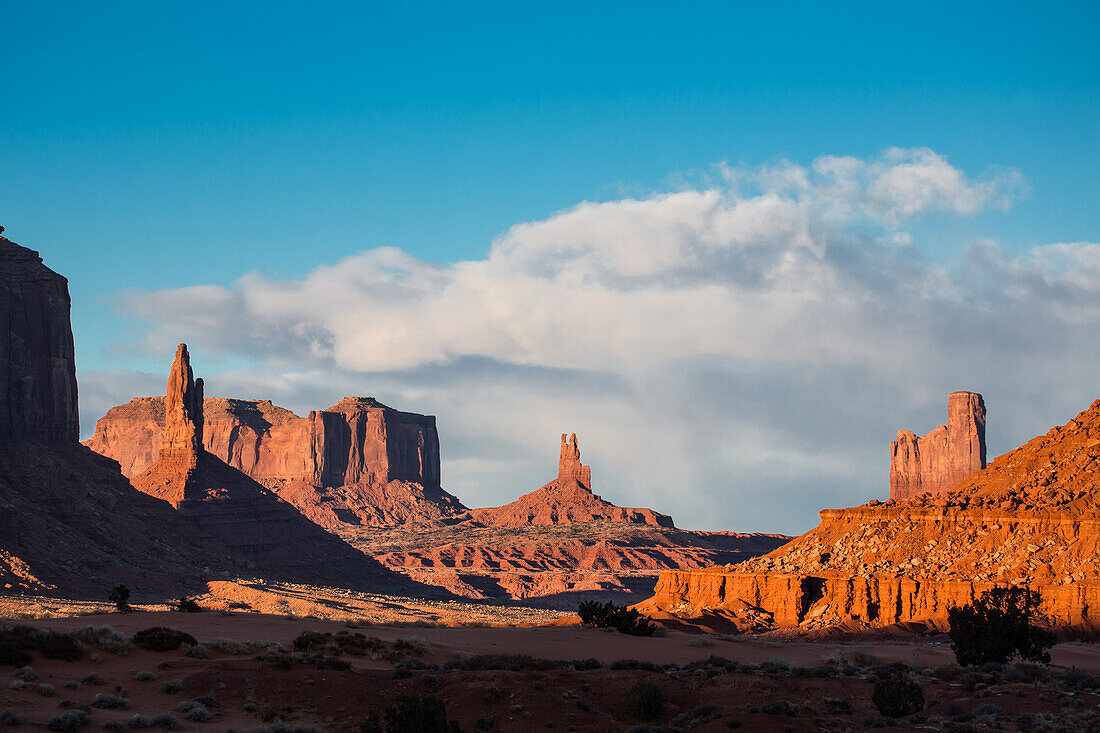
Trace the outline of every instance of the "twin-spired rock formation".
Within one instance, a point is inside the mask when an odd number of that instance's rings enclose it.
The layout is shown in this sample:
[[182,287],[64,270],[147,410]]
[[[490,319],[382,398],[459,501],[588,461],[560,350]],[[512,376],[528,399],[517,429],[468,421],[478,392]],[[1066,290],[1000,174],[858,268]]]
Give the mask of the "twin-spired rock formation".
[[237,469],[206,451],[202,443],[203,398],[201,381],[194,380],[186,346],[181,343],[171,369],[164,404],[164,425],[160,458],[145,471],[130,479],[137,490],[167,502],[189,523],[220,542],[231,551],[248,559],[258,568],[282,578],[316,581],[379,590],[384,582],[395,588],[391,575],[372,560],[306,518],[297,509]]
[[37,252],[20,246],[0,235],[0,440],[29,438],[54,442],[71,443],[78,440],[77,391],[73,337],[70,322],[70,301],[67,279],[44,266]]
[[473,521],[484,526],[511,527],[580,523],[597,521],[635,523],[666,527],[674,527],[672,517],[644,508],[625,508],[611,504],[591,491],[591,467],[581,464],[578,442],[575,433],[568,439],[562,434],[558,475],[556,479],[508,504],[498,507],[471,510]]
[[1100,406],[1100,399],[1071,421],[1003,455],[944,494],[925,494],[905,501],[873,502],[857,508],[821,511],[821,525],[774,552],[737,565],[662,573],[652,598],[640,605],[651,612],[704,626],[732,623],[743,629],[840,627],[854,629],[917,621],[943,628],[950,607],[965,604],[993,586],[1026,584],[1041,594],[1041,610],[1054,625],[1100,633],[1095,613],[1100,596]]
[[891,445],[890,498],[896,500],[908,499],[925,493],[940,494],[948,491],[969,475],[986,467],[986,451],[985,436],[986,412],[982,395],[973,392],[957,391],[948,396],[948,424],[939,426],[922,438],[907,430],[901,430]]
[[[268,401],[209,398],[190,408],[204,419],[196,435],[204,449],[280,495],[314,521],[329,529],[346,524],[373,526],[441,520],[465,511],[458,499],[440,488],[439,442],[434,417],[394,410],[369,397],[346,397],[329,408],[301,417]],[[119,462],[125,475],[138,475],[164,454],[159,435],[169,435],[166,398],[140,397],[112,409],[97,422],[95,434],[85,445]]]

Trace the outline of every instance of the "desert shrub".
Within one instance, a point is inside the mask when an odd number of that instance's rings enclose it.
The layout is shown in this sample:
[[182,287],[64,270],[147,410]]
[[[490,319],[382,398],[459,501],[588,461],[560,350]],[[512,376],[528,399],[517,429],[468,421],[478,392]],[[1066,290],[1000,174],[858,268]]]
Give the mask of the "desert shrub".
[[133,645],[125,635],[108,625],[90,626],[72,632],[72,636],[78,640],[93,647],[118,655],[126,655],[132,650]]
[[197,602],[196,600],[186,596],[181,596],[175,610],[179,612],[190,613],[197,613],[204,610]]
[[195,638],[189,634],[178,630],[164,627],[154,627],[137,632],[133,638],[134,643],[146,649],[159,652],[176,650],[183,644],[194,646],[198,644]]
[[1058,641],[1052,632],[1030,625],[1036,616],[1040,595],[1026,587],[992,588],[970,605],[949,609],[948,616],[953,651],[960,666],[979,665],[991,662],[1006,663],[1018,654],[1025,660],[1044,664],[1049,663],[1050,656],[1047,650]]
[[864,651],[856,649],[842,649],[827,655],[822,658],[823,663],[826,664],[841,667],[847,667],[864,668],[877,666],[882,663],[875,657]]
[[[565,668],[568,663],[533,657],[526,655],[494,654],[465,656],[445,663],[444,670],[478,671],[502,670],[511,671],[546,671]],[[401,660],[407,663],[414,660]]]
[[[36,652],[47,658],[75,661],[84,655],[84,648],[70,636],[26,626],[0,626],[0,646],[27,652]],[[12,652],[12,661],[23,657]]]
[[198,722],[208,722],[213,718],[212,714],[206,706],[200,703],[193,703],[186,711],[182,711],[187,719]]
[[251,647],[249,643],[239,641],[228,638],[220,637],[211,641],[209,645],[225,654],[240,655],[249,653]]
[[51,719],[47,724],[48,730],[70,733],[90,723],[89,717],[84,711],[78,710],[69,710],[62,714]]
[[457,733],[459,728],[456,720],[448,722],[444,703],[433,695],[420,696],[405,695],[398,698],[396,702],[385,711],[384,717],[386,733]]
[[155,676],[153,673],[146,671],[143,671],[136,673],[135,678],[138,681],[143,682],[147,682],[155,680]]
[[94,708],[105,709],[125,709],[129,707],[130,703],[127,698],[103,693],[98,693],[91,704]]
[[169,730],[178,730],[181,726],[180,720],[170,713],[163,713],[154,717],[151,722],[154,727],[160,727]]
[[127,726],[132,729],[143,729],[152,727],[153,724],[151,720],[145,716],[140,714],[134,714],[127,722]]
[[597,601],[584,601],[579,606],[578,613],[583,623],[598,628],[613,628],[621,633],[638,636],[651,636],[656,632],[658,627],[652,620],[635,609],[625,606],[619,606],[610,601],[601,604]]
[[660,688],[650,680],[642,678],[638,680],[630,689],[627,696],[630,708],[639,718],[646,719],[654,718],[661,712],[664,696]]
[[78,690],[81,684],[74,680],[70,680],[65,682],[63,686],[67,689],[74,690]]
[[123,584],[119,584],[114,587],[108,596],[108,600],[116,604],[117,612],[128,612],[132,610],[128,602],[132,592]]
[[795,717],[801,712],[801,706],[789,700],[780,700],[764,704],[760,709],[763,713],[771,715],[782,715],[790,717]]
[[198,659],[205,659],[208,657],[206,647],[200,644],[192,645],[183,644],[183,654],[186,656]]
[[162,687],[162,692],[166,694],[172,694],[180,692],[183,688],[183,684],[182,680],[177,679],[167,681]]
[[825,697],[823,701],[826,711],[831,714],[841,714],[851,712],[852,708],[852,704],[848,699]]
[[662,667],[652,662],[633,659],[621,659],[612,663],[609,668],[612,670],[637,670],[659,672],[663,671]]
[[38,684],[36,690],[43,696],[46,697],[50,697],[54,696],[55,692],[55,688],[51,685],[46,683]]
[[38,678],[37,672],[33,668],[28,665],[20,668],[15,671],[14,674],[19,679],[29,682]]
[[9,685],[9,689],[16,690],[21,690],[27,687],[27,681],[17,679],[12,681]]
[[21,667],[30,663],[33,658],[28,650],[9,644],[0,644],[0,664],[9,665],[15,667]]
[[[333,634],[329,632],[303,631],[293,642],[294,650],[307,653],[323,652],[330,654],[346,653],[356,656],[368,656],[377,657],[384,647],[384,642],[376,637],[368,637],[361,633],[351,633],[344,631]],[[420,657],[425,651],[425,645],[416,638],[409,640],[398,639],[394,644],[394,653],[410,652]]]
[[916,713],[921,710],[924,704],[924,698],[922,689],[919,683],[911,679],[907,673],[900,670],[895,671],[882,677],[875,683],[872,696],[872,701],[878,711],[884,716],[895,718]]
[[6,725],[10,725],[14,726],[19,725],[23,722],[20,714],[10,709],[0,710],[0,722]]
[[122,733],[128,730],[127,722],[122,720],[117,720],[115,721],[108,721],[104,723],[102,727],[107,730],[115,731],[117,733]]
[[[313,726],[291,726],[285,723],[280,719],[276,718],[271,724],[267,725],[257,726],[252,729],[252,733],[322,733],[319,729]],[[369,729],[368,733],[383,733],[380,726],[376,729]],[[377,715],[372,713],[370,717],[377,721]],[[365,724],[361,724],[360,729],[362,731]]]

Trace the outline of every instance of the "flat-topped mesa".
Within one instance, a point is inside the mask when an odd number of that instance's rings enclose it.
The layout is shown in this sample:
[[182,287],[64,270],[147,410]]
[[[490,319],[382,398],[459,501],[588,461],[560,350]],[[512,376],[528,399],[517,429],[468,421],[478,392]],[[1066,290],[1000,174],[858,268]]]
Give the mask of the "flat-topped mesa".
[[902,500],[928,493],[936,495],[949,491],[968,476],[986,467],[986,445],[985,441],[986,411],[982,395],[967,390],[950,393],[948,400],[948,421],[921,438],[908,430],[899,431],[897,439],[891,442],[890,499]]
[[70,320],[70,299],[67,279],[46,267],[38,253],[0,236],[0,439],[31,439],[49,442],[76,443],[79,435],[74,345]]
[[193,376],[186,344],[179,344],[169,376],[164,404],[164,423],[160,451],[161,457],[194,462],[203,450],[203,382],[201,378],[196,381]]
[[558,475],[558,480],[575,480],[587,488],[591,489],[591,471],[590,466],[581,464],[579,447],[576,434],[571,434],[567,440],[567,435],[562,433]]

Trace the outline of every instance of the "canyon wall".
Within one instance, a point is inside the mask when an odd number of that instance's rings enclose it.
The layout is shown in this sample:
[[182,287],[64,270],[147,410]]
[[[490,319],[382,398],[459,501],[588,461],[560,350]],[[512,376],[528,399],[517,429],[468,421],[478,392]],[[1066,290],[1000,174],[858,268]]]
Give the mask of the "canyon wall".
[[986,451],[985,436],[986,412],[982,395],[959,390],[948,397],[948,421],[921,438],[908,430],[901,430],[891,445],[890,486],[890,498],[898,501],[926,493],[939,494],[948,491],[969,475],[984,468],[986,464]]
[[20,246],[0,235],[0,439],[30,438],[58,442],[76,442],[79,434],[74,346],[70,322],[70,299],[67,279],[44,266],[37,252]]

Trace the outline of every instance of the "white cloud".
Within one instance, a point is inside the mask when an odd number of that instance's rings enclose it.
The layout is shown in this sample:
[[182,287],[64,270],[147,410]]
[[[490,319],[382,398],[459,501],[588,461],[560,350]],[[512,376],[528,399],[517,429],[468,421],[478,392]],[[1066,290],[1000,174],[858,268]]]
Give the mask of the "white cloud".
[[[1009,204],[1024,186],[1018,171],[993,172],[972,180],[933,151],[890,149],[874,160],[823,156],[807,167],[786,163],[755,170],[722,166],[713,185],[641,198],[581,204],[540,221],[517,224],[496,239],[486,259],[445,265],[424,262],[392,248],[370,250],[286,282],[248,273],[228,289],[210,286],[124,294],[123,306],[150,322],[143,344],[151,353],[169,355],[178,341],[189,341],[200,367],[203,351],[244,356],[262,365],[251,373],[219,375],[241,397],[270,397],[299,410],[323,407],[346,392],[371,392],[401,408],[439,414],[447,485],[473,505],[506,501],[552,476],[557,433],[576,430],[607,496],[620,503],[646,504],[675,515],[684,526],[804,530],[821,506],[850,503],[885,492],[885,445],[899,426],[925,432],[941,421],[947,392],[960,387],[985,390],[991,410],[991,435],[1042,432],[1026,422],[1067,405],[1085,406],[1091,372],[1087,351],[1100,335],[1100,244],[1053,244],[1014,258],[991,244],[977,244],[954,266],[926,260],[904,222],[936,213],[963,215]],[[1045,363],[1062,363],[1061,393],[1037,410]],[[1010,398],[1025,404],[997,423]],[[207,381],[212,394],[229,394],[214,377]]]

